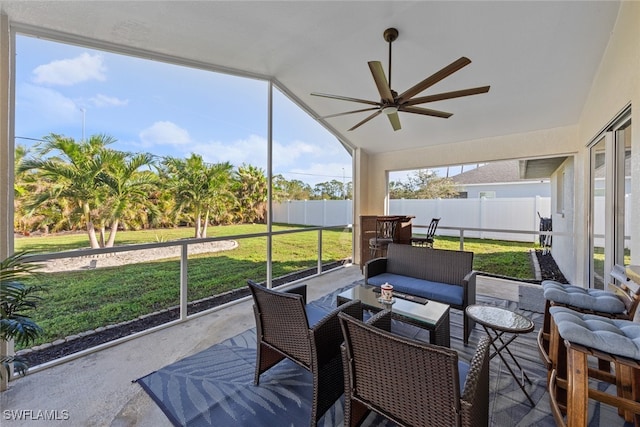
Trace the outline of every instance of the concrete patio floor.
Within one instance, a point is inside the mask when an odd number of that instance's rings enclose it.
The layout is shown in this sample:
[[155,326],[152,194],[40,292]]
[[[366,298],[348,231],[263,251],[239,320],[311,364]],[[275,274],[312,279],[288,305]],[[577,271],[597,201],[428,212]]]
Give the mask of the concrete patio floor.
[[[0,394],[2,426],[58,425],[63,426],[125,426],[154,427],[171,425],[167,418],[140,386],[132,381],[255,326],[250,298],[246,298],[240,302],[228,305],[213,312],[56,366],[38,371],[11,382],[8,390]],[[323,275],[303,280],[308,286],[308,301],[313,300],[364,277],[356,265],[338,269]],[[483,277],[478,277],[477,293],[518,302],[519,283]],[[34,417],[38,411],[52,411],[60,419],[51,421],[16,420],[10,411],[31,411]]]

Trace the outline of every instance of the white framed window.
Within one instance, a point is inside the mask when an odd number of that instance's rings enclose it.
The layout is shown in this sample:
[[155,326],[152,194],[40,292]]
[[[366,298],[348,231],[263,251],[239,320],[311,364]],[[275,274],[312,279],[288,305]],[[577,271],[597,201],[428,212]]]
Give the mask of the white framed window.
[[496,192],[494,191],[480,191],[479,193],[479,197],[482,198],[496,198]]

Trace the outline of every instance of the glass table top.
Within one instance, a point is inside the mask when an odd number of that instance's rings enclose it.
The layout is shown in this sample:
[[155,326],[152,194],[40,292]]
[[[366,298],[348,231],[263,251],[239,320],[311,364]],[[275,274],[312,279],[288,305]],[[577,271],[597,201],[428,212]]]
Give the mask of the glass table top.
[[[395,297],[395,301],[391,306],[391,310],[397,314],[431,325],[436,325],[449,309],[449,305],[433,301],[428,301],[424,304]],[[349,300],[360,300],[366,306],[381,309],[388,309],[390,305],[381,303],[378,299],[380,298],[380,288],[376,286],[366,285],[358,285],[339,294],[339,297]]]
[[507,309],[499,307],[486,305],[471,305],[466,308],[466,312],[468,316],[480,324],[496,330],[508,332],[521,333],[531,332],[534,328],[534,323],[529,319],[517,313]]

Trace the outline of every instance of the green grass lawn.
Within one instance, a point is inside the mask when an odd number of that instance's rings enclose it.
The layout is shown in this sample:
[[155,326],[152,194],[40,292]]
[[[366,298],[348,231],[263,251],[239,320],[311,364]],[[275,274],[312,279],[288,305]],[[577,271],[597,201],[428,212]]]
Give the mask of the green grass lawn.
[[[37,280],[47,285],[48,290],[41,304],[34,313],[34,318],[46,331],[39,343],[52,341],[63,337],[103,326],[133,319],[139,316],[179,305],[180,260],[176,258],[143,263],[70,272],[48,273]],[[188,301],[194,301],[245,286],[246,279],[261,281],[266,279],[266,237],[239,238],[237,249],[210,254],[190,255],[188,266]],[[532,278],[528,251],[533,244],[475,239],[465,239],[465,250],[474,251],[474,268],[479,271],[519,278]],[[273,236],[273,278],[317,266],[317,230],[299,233]],[[87,248],[87,237],[83,233],[71,235],[19,238],[15,242],[16,250],[28,250],[38,253]],[[189,238],[194,230],[190,228],[118,232],[117,245],[155,242]],[[351,257],[352,237],[350,230],[323,230],[323,263]],[[266,232],[265,225],[214,226],[209,229],[209,236],[225,236]],[[445,249],[459,249],[458,238],[437,237],[435,247]],[[274,226],[274,231],[295,228],[290,226]]]
[[[474,252],[474,269],[478,271],[504,276],[522,279],[534,279],[531,264],[529,252],[532,248],[537,247],[534,243],[505,241],[485,239],[464,238],[464,250]],[[458,237],[446,237],[442,236],[435,239],[434,247],[439,249],[460,250],[460,241]]]
[[[179,305],[180,262],[178,258],[135,264],[69,272],[47,273],[36,280],[46,285],[47,291],[33,317],[45,332],[39,343],[52,341],[63,337],[99,327],[133,319],[139,316]],[[210,254],[190,255],[188,265],[188,301],[194,301],[245,286],[247,278],[263,282],[266,278],[266,237],[239,238],[237,249]],[[317,266],[317,230],[299,233],[273,236],[272,264],[273,278]],[[28,250],[38,253],[87,248],[87,237],[82,234],[59,236],[16,238],[16,250]],[[352,237],[350,231],[339,230],[323,230],[323,262],[331,262],[349,257],[351,253]],[[193,229],[171,229],[171,230],[124,232],[118,233],[118,245],[182,239],[192,236]],[[258,233],[266,231],[265,225],[242,225],[238,226],[211,227],[210,236],[223,236]],[[293,228],[275,226],[274,231]]]

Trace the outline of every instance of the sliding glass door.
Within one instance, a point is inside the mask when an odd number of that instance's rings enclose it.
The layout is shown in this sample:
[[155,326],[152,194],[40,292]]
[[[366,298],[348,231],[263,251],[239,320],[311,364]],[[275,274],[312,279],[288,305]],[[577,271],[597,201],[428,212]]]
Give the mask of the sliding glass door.
[[631,131],[630,110],[623,114],[605,131],[597,138],[590,148],[590,217],[589,238],[591,251],[590,264],[590,287],[604,289],[612,279],[609,274],[615,264],[628,265],[630,258],[630,208],[631,190],[630,183]]

